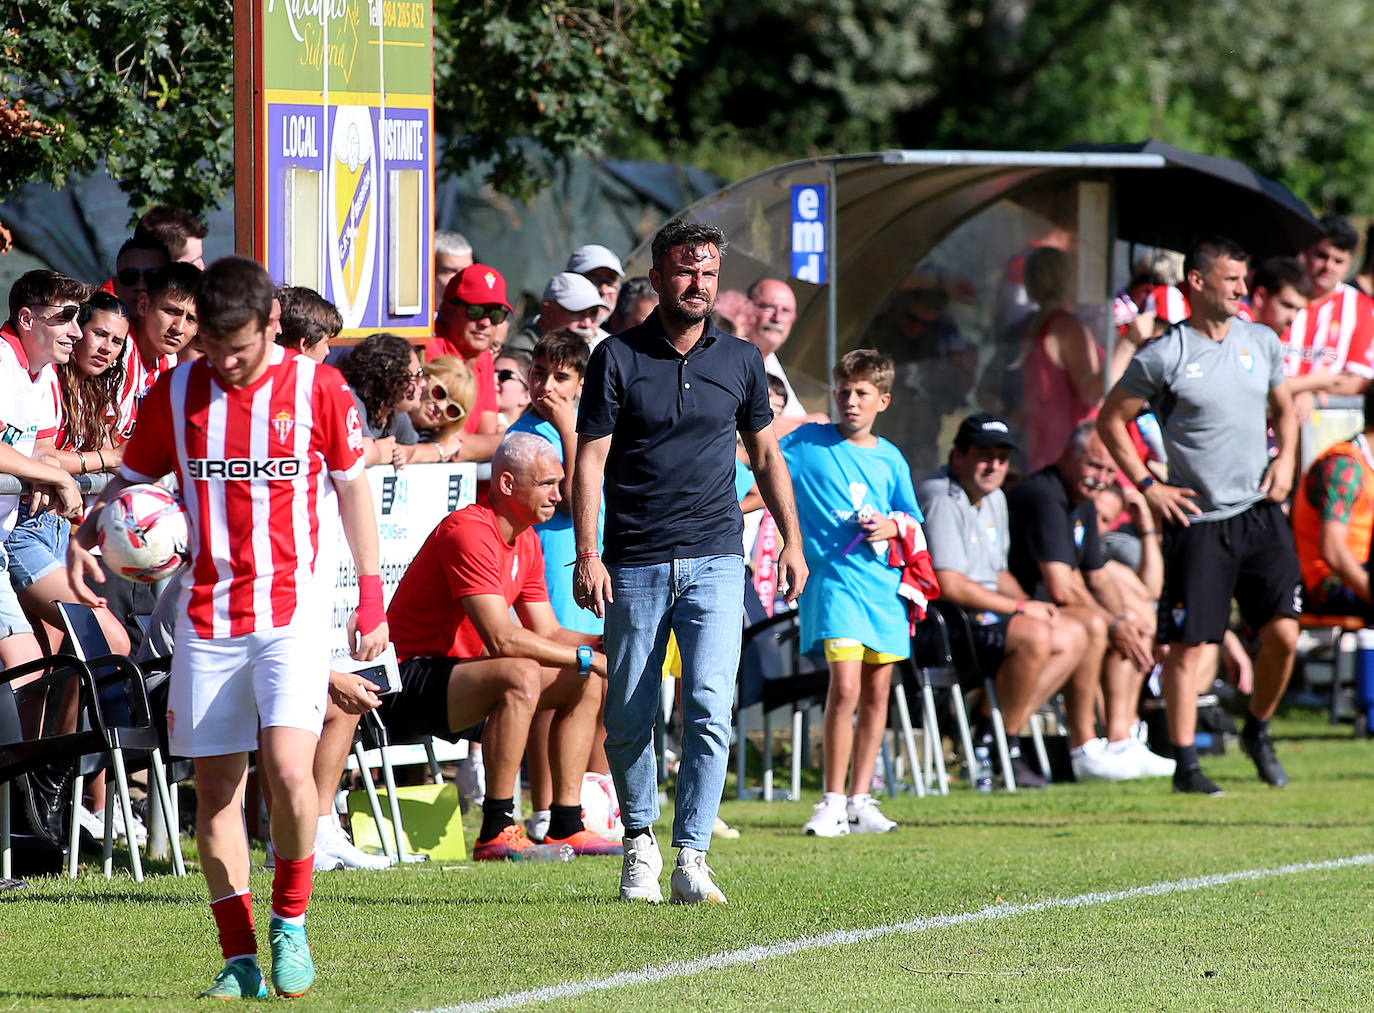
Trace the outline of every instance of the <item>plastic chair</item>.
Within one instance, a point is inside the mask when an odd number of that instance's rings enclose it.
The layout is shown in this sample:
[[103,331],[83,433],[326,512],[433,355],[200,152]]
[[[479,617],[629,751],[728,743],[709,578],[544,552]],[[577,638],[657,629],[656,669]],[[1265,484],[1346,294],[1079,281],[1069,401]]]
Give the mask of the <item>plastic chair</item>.
[[[931,603],[926,622],[919,627],[913,656],[926,658],[932,663],[925,666],[925,680],[950,691],[960,734],[962,748],[971,783],[976,787],[976,772],[973,760],[973,746],[964,696],[964,687],[979,686],[987,695],[995,745],[1001,767],[1004,786],[1009,793],[1017,790],[1012,770],[1004,720],[997,699],[994,681],[995,673],[982,673],[973,647],[972,626],[967,612],[955,604],[938,600]],[[951,635],[957,629],[959,636]]]
[[[744,630],[737,683],[739,700],[736,710],[736,762],[738,798],[747,797],[746,708],[760,704],[764,740],[761,796],[764,801],[773,801],[772,713],[786,706],[790,711],[792,737],[790,798],[799,798],[804,711],[824,703],[829,684],[828,665],[800,654],[799,615],[787,609],[754,623]],[[900,668],[893,669],[892,709],[918,797],[925,794]],[[884,746],[884,762],[890,794],[895,795],[899,785]]]
[[[95,684],[96,702],[105,701],[104,728],[109,754],[115,766],[119,802],[126,827],[133,826],[124,755],[124,749],[147,754],[149,788],[155,793],[170,845],[174,875],[186,876],[176,816],[162,755],[166,724],[155,720],[149,701],[146,675],[138,665],[126,656],[110,654],[108,642],[93,611],[88,606],[66,602],[53,602],[61,614],[73,654],[89,665]],[[102,866],[108,879],[112,873],[114,796],[107,794]],[[76,876],[77,852],[77,821],[73,818],[68,874]],[[142,881],[140,853],[131,833],[129,844],[136,880]],[[77,775],[73,789],[74,806],[80,804],[84,775],[89,772],[83,768]]]

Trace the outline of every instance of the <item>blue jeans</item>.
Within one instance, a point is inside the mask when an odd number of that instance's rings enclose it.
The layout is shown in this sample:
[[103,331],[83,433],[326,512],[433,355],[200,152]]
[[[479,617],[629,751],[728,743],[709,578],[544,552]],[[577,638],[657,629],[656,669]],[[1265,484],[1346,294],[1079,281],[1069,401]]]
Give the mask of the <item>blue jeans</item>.
[[682,660],[683,738],[673,828],[672,846],[708,850],[725,781],[743,618],[744,562],[741,555],[720,555],[675,560],[669,563],[609,568],[614,600],[606,611],[605,645],[609,666],[605,711],[606,749],[626,828],[650,827],[659,817],[656,759],[652,742],[655,714],[661,700],[662,669],[670,630],[675,633]]

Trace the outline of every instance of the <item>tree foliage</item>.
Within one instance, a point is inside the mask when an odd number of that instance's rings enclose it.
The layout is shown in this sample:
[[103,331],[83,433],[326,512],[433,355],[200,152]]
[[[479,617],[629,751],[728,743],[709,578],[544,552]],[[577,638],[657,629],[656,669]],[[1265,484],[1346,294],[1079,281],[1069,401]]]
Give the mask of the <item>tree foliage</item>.
[[739,172],[743,144],[754,167],[820,153],[912,148],[1053,149],[1078,141],[1130,141],[1156,138],[1207,153],[1235,157],[1284,182],[1315,206],[1331,211],[1372,210],[1364,185],[1374,151],[1374,110],[1365,99],[1374,86],[1374,38],[1362,0],[1223,0],[1207,5],[1178,0],[821,0],[760,0],[740,5],[715,0],[701,28],[704,42],[692,52],[653,138],[661,151]]
[[198,212],[214,204],[232,183],[232,0],[20,0],[3,4],[5,29],[0,50],[0,118],[15,127],[0,134],[0,196],[31,180],[42,180],[60,188],[72,175],[90,173],[102,164],[135,200],[137,210],[157,202],[176,203]]
[[701,10],[699,0],[586,0],[582,3],[467,1],[435,11],[436,126],[448,142],[443,162],[457,172],[492,159],[487,180],[505,193],[524,196],[545,182],[525,155],[521,141],[534,141],[551,154],[600,153],[604,139],[625,123],[640,128],[657,120]]
[[[200,212],[232,188],[233,0],[9,0],[0,4],[5,25],[0,60],[0,196],[33,179],[60,185],[103,164],[140,209],[165,201]],[[553,156],[596,152],[613,123],[649,123],[658,115],[700,9],[699,0],[597,0],[500,3],[438,0],[435,12],[436,126],[449,140],[445,163],[456,170],[489,162],[488,181],[508,193],[525,197],[544,182],[519,142],[532,139]]]
[[[485,166],[489,181],[507,194],[526,196],[542,183],[538,161],[527,157],[531,141],[553,156],[614,152],[688,158],[728,176],[789,158],[892,146],[1051,149],[1076,141],[1128,141],[1155,137],[1202,152],[1236,157],[1279,179],[1324,211],[1373,211],[1363,189],[1374,152],[1374,39],[1363,0],[1216,0],[833,0],[437,0],[435,14],[436,122],[447,168]],[[131,196],[136,209],[164,200],[200,210],[214,203],[232,184],[232,0],[0,0],[0,196],[29,180],[60,184],[103,163]]]

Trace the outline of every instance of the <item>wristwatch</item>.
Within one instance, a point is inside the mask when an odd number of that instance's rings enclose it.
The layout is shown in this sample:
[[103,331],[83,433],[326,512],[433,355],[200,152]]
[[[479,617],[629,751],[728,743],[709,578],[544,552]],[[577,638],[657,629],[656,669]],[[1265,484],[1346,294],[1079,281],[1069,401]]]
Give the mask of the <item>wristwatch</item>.
[[589,645],[579,645],[576,650],[577,658],[578,674],[585,677],[590,674],[594,651]]
[[1137,489],[1142,493],[1152,486],[1156,484],[1156,478],[1152,475],[1147,475],[1136,482]]

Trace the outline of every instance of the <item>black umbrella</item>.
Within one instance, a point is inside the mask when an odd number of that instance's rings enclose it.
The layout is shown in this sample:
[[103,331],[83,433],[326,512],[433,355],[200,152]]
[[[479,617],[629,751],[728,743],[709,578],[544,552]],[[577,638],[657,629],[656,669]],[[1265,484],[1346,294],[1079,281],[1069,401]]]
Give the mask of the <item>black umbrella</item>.
[[1253,262],[1274,254],[1296,254],[1321,238],[1323,233],[1308,207],[1287,188],[1235,160],[1193,153],[1153,139],[1142,143],[1118,144],[1077,144],[1066,147],[1067,151],[1158,154],[1168,162],[1166,169],[1124,169],[1115,171],[1117,237],[1131,242],[1182,251],[1202,234],[1220,234],[1234,240],[1249,252]]

